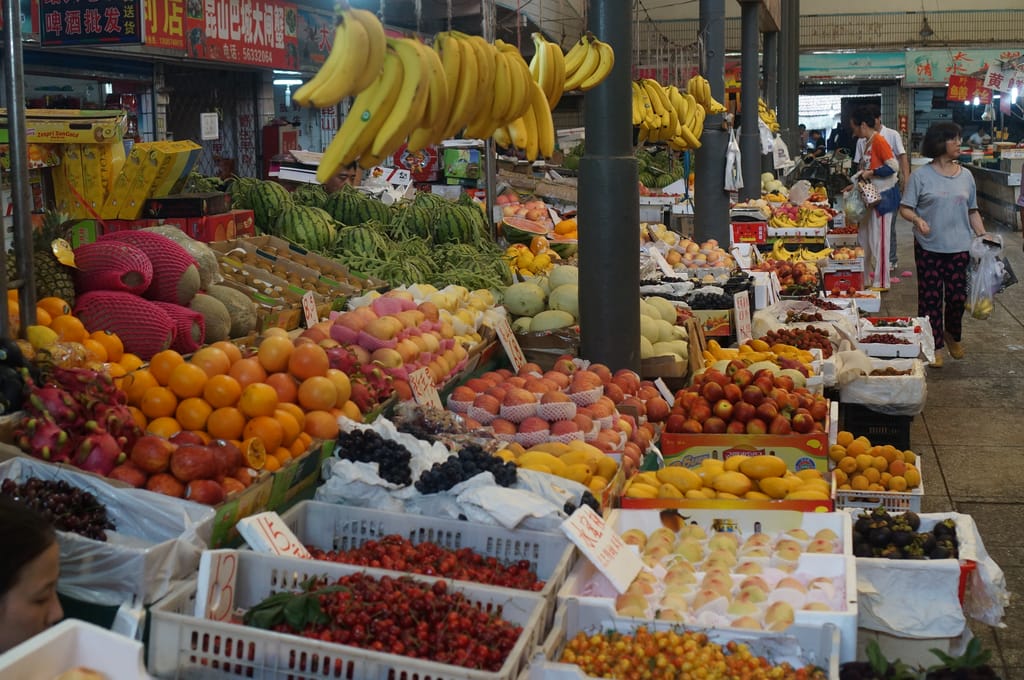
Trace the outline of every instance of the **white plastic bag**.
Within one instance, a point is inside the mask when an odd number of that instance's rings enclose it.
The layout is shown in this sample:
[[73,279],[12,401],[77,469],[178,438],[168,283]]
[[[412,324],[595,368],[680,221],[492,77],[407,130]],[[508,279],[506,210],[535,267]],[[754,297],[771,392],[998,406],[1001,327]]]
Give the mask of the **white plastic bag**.
[[735,128],[730,128],[729,139],[727,150],[724,187],[726,191],[736,191],[744,187],[741,166],[741,154],[740,149],[736,135]]
[[759,137],[760,137],[761,151],[762,155],[769,155],[773,153],[774,145],[773,135],[767,125],[762,120],[758,119]]
[[1002,286],[1004,272],[1002,263],[999,259],[1003,248],[1001,235],[974,237],[970,247],[971,263],[969,271],[966,308],[975,319],[984,320],[988,318],[994,309],[994,296]]
[[779,170],[787,170],[794,165],[787,146],[780,135],[775,135],[773,142],[773,159],[774,169]]

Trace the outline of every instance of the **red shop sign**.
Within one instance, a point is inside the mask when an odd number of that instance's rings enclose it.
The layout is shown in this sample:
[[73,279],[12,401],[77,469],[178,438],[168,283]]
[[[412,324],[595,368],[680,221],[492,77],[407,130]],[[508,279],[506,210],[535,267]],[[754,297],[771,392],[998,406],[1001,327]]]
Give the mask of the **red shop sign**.
[[277,0],[186,0],[185,32],[188,56],[197,59],[221,61],[271,68],[294,70],[298,69],[298,55],[296,31],[297,17],[295,5]]

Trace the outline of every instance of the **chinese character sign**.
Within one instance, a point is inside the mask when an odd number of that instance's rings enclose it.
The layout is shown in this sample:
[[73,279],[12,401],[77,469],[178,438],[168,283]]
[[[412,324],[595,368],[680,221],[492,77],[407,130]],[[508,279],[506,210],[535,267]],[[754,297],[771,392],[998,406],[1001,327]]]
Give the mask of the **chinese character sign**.
[[947,101],[964,101],[968,99],[969,86],[968,81],[969,79],[965,76],[950,76],[946,96]]
[[292,70],[298,69],[297,14],[295,5],[275,0],[186,0],[185,30],[188,56],[194,58]]
[[147,46],[185,51],[185,40],[184,21],[186,0],[144,0],[145,34],[145,43]]
[[43,46],[56,46],[117,43],[122,44],[142,42],[143,25],[140,0],[40,0],[40,41]]
[[332,47],[335,33],[334,18],[331,14],[313,11],[305,8],[298,8],[297,13],[298,18],[297,39],[299,58],[299,70],[316,71],[325,61]]

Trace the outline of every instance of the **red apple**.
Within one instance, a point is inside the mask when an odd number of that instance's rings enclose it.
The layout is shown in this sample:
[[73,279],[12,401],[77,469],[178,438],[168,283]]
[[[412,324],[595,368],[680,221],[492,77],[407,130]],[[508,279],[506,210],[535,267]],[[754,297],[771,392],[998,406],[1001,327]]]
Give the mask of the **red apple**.
[[702,423],[712,415],[710,406],[705,402],[698,402],[689,410],[690,417]]
[[728,423],[726,430],[726,432],[730,434],[746,434],[746,423],[742,421],[737,420],[733,420]]
[[733,403],[726,399],[720,399],[713,405],[713,414],[727,423],[731,421],[734,409]]
[[814,403],[809,407],[810,414],[815,421],[824,421],[828,415],[829,407],[827,400],[822,398],[814,401]]
[[766,399],[756,407],[756,415],[766,423],[770,422],[779,414],[777,405],[772,399]]
[[738,370],[731,376],[733,383],[742,388],[752,383],[754,379],[754,375],[746,367]]
[[815,424],[815,421],[809,413],[802,409],[798,409],[791,419],[791,427],[793,431],[803,434],[811,432]]
[[738,359],[733,359],[727,364],[725,372],[727,376],[734,377],[736,372],[746,369],[746,364],[742,361]]
[[767,431],[767,426],[764,421],[759,418],[753,418],[746,423],[746,432],[749,434],[765,434]]
[[702,428],[702,432],[707,433],[722,433],[726,432],[726,425],[725,421],[717,417],[713,416],[704,421]]
[[734,383],[723,386],[724,398],[733,403],[741,400],[742,396],[742,388]]
[[683,432],[683,426],[686,421],[685,415],[674,413],[669,415],[665,423],[665,431],[673,433]]
[[759,388],[765,396],[774,388],[774,383],[770,377],[763,376],[755,379],[753,384]]
[[770,434],[783,435],[787,435],[791,433],[791,426],[789,420],[784,415],[778,414],[770,421],[768,430]]
[[705,382],[709,381],[716,382],[720,385],[723,386],[731,382],[730,377],[720,371],[713,368],[705,371]]
[[786,389],[775,386],[768,392],[767,396],[777,404],[780,409],[788,403],[788,392]]
[[648,419],[652,421],[659,422],[666,420],[669,415],[670,408],[667,402],[659,396],[650,399],[646,401],[646,414]]
[[723,386],[717,382],[713,381],[709,381],[704,384],[700,394],[710,403],[714,403],[723,398],[724,394]]
[[754,384],[743,387],[742,397],[742,401],[747,403],[755,407],[764,401],[765,395],[761,388]]
[[745,401],[739,401],[734,404],[733,419],[742,423],[746,423],[755,417],[756,407],[750,403]]
[[701,433],[703,430],[703,426],[701,422],[691,418],[685,421],[683,425],[683,433]]
[[766,368],[762,368],[757,371],[754,375],[754,379],[755,381],[760,378],[767,378],[773,382],[774,382],[774,373],[772,369]]
[[782,388],[788,391],[793,389],[794,383],[791,377],[787,375],[777,375],[774,379],[774,384],[778,387]]

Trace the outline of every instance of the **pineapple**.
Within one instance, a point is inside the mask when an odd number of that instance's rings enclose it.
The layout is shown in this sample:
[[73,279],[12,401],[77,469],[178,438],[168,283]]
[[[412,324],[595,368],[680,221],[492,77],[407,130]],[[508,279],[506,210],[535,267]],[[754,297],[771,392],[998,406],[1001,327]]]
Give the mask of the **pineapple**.
[[[48,212],[44,215],[41,227],[33,231],[33,278],[35,283],[37,299],[53,296],[64,300],[73,307],[75,300],[75,288],[71,270],[59,262],[53,254],[51,246],[52,241],[66,236],[64,225],[71,219],[66,213]],[[8,280],[11,281],[17,277],[15,255],[9,251],[6,255],[6,265]]]

